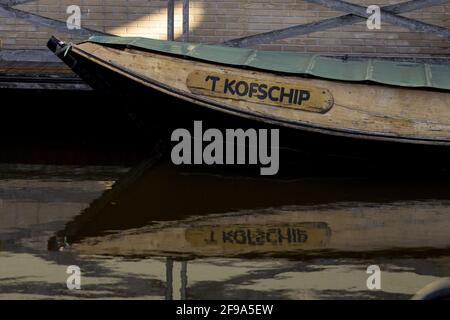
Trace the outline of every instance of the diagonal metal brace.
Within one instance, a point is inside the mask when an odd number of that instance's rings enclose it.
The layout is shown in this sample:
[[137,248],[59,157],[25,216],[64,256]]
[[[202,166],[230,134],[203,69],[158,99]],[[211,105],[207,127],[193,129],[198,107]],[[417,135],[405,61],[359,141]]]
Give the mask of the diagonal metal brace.
[[[235,47],[243,47],[271,42],[279,40],[329,29],[341,26],[351,25],[357,23],[365,21],[366,19],[354,14],[345,15],[314,22],[271,31],[245,37],[235,39],[224,42],[223,45]],[[412,0],[403,3],[385,6],[381,10],[392,13],[401,13],[413,11],[432,6],[450,3],[450,0]]]
[[110,34],[103,32],[86,28],[84,28],[69,30],[66,23],[61,21],[50,18],[45,17],[35,14],[21,10],[13,8],[9,6],[0,3],[0,16],[17,19],[21,19],[26,21],[34,25],[46,27],[61,32],[70,34],[74,34],[83,37],[88,37],[94,35],[110,35]]
[[[448,39],[450,39],[450,29],[448,28],[433,25],[412,19],[400,16],[396,14],[388,12],[388,11],[381,9],[381,16],[383,21],[402,27],[415,31],[421,32],[432,33]],[[366,7],[350,3],[340,0],[304,0],[308,2],[317,4],[336,10],[348,12],[364,18],[368,18],[372,15],[366,11]]]

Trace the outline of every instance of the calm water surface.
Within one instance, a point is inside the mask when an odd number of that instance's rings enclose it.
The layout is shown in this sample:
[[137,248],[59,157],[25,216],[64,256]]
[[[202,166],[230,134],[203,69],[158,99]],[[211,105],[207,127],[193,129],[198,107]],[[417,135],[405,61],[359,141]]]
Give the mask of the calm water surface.
[[[381,180],[358,178],[299,178],[287,180],[271,180],[188,172],[160,163],[145,162],[132,168],[112,166],[95,166],[87,167],[40,165],[0,165],[0,299],[71,299],[75,298],[190,299],[408,299],[427,284],[450,276],[450,185],[449,181]],[[377,264],[382,270],[381,290],[368,291],[366,268]],[[72,265],[80,266],[82,290],[68,290],[66,268]]]

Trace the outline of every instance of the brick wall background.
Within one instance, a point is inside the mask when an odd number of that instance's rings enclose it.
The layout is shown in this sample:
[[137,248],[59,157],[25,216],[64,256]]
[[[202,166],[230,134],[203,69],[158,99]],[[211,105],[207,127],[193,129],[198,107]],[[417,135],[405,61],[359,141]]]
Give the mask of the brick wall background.
[[[345,14],[299,0],[190,0],[190,41],[196,42],[219,43],[226,40],[271,30],[320,20]],[[377,55],[438,56],[450,57],[450,41],[434,35],[414,32],[382,22],[381,30],[368,30],[365,23],[338,28],[258,46],[263,49],[308,52],[341,53]],[[62,21],[66,21],[69,15],[65,12],[70,5],[80,5],[82,12],[82,26],[119,35],[143,36],[161,39],[166,39],[167,22],[166,13],[167,1],[147,0],[37,0],[29,3],[15,6],[15,8]],[[21,19],[0,17],[0,31],[1,49],[45,49],[46,42],[53,33],[64,39],[74,41],[82,39],[56,32],[50,29],[33,25]],[[403,15],[440,26],[450,27],[450,3],[409,13]],[[350,0],[350,2],[366,5],[376,4],[380,6],[402,2],[407,0],[368,0],[360,1]],[[175,25],[176,36],[181,34],[181,0],[176,2]]]

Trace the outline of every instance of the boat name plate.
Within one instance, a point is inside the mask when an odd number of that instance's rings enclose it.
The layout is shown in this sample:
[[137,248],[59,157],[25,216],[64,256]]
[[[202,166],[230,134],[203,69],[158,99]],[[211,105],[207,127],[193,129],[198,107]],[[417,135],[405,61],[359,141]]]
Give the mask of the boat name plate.
[[330,110],[333,105],[333,98],[329,90],[308,84],[306,80],[297,80],[290,82],[286,82],[278,81],[279,77],[257,79],[233,74],[227,72],[219,73],[196,70],[189,74],[187,81],[187,86],[192,93],[199,95],[250,102],[292,109],[320,113],[324,113]]

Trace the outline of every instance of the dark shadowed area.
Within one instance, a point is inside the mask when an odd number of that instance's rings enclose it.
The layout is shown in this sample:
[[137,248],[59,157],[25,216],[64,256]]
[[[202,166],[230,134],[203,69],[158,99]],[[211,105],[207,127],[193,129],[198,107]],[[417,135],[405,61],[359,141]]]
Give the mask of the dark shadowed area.
[[[413,159],[398,176],[383,162],[366,162],[364,157],[344,157],[334,152],[313,153],[321,148],[310,142],[302,153],[281,152],[279,177],[260,177],[254,168],[176,167],[169,161],[170,141],[165,140],[166,134],[152,135],[156,127],[147,130],[124,103],[91,92],[49,91],[2,91],[2,124],[0,133],[0,299],[240,299],[408,299],[428,284],[450,276],[450,183],[445,166],[430,174],[428,170],[417,176],[411,169],[421,164]],[[68,290],[67,266],[78,266],[81,271],[81,290]],[[369,290],[367,268],[374,265],[381,269],[381,290]],[[154,108],[165,108],[161,100],[140,100]]]

